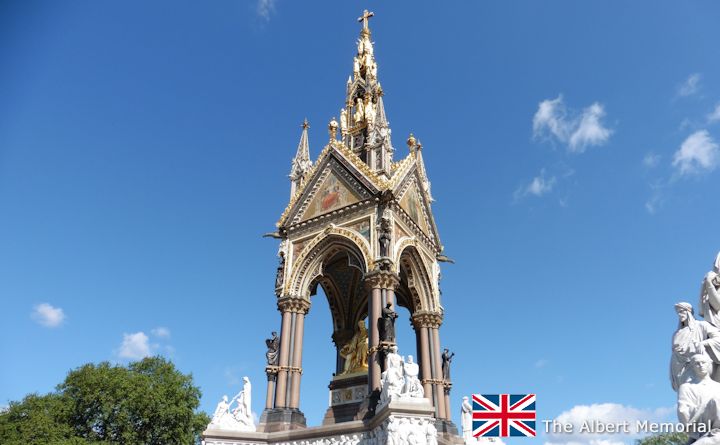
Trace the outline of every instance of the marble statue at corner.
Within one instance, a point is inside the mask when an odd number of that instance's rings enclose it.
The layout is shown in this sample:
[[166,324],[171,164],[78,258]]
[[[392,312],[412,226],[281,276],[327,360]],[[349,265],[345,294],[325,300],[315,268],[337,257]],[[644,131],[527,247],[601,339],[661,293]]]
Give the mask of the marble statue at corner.
[[265,340],[267,348],[268,348],[266,354],[267,365],[272,366],[277,366],[279,361],[279,353],[280,339],[277,334],[274,330],[271,334],[271,338]]
[[[248,377],[243,377],[243,390],[239,393],[229,402],[226,394],[221,400],[216,408],[210,423],[207,429],[212,429],[232,431],[247,432],[255,431],[256,429],[252,416],[251,405],[251,385]],[[231,410],[232,405],[237,401],[237,406]]]
[[[672,351],[670,367],[672,389],[677,391],[681,384],[689,382],[693,379],[693,373],[690,366],[690,358],[697,354],[707,354],[713,362],[720,365],[720,330],[707,322],[695,319],[692,306],[684,301],[674,305],[679,319],[678,327],[672,338]],[[720,380],[719,369],[711,376],[716,381]]]
[[381,379],[380,406],[383,406],[393,400],[398,399],[405,401],[412,401],[412,399],[422,399],[424,396],[424,391],[422,386],[418,377],[419,372],[419,368],[418,364],[414,363],[412,356],[408,356],[408,361],[404,360],[397,352],[397,346],[391,346],[389,351],[386,356],[386,368],[381,375]]
[[718,328],[720,328],[720,253],[718,253],[711,271],[707,273],[702,282],[699,303],[699,308],[698,313],[708,322]]
[[693,382],[681,384],[678,391],[678,402],[677,409],[679,421],[685,425],[692,444],[697,445],[715,445],[720,443],[720,384],[709,377],[713,367],[713,361],[705,354],[695,354],[690,360],[690,365],[696,378]]
[[419,374],[419,365],[413,361],[413,355],[409,355],[403,366],[404,374],[404,386],[400,396],[404,396],[414,398],[420,398],[424,397],[424,390],[418,376]]
[[474,442],[474,438],[472,435],[472,406],[469,401],[469,397],[464,396],[462,400],[461,411],[461,422],[462,436],[464,440],[465,445],[469,445]]

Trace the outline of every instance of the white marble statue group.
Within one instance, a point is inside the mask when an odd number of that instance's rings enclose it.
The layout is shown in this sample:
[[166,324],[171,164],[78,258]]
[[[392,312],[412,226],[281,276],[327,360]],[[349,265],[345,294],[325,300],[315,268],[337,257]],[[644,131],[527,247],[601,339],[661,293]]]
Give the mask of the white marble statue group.
[[672,338],[672,351],[670,365],[670,377],[672,388],[678,393],[678,420],[685,425],[692,444],[697,445],[705,445],[720,444],[720,267],[720,252],[711,271],[707,273],[702,282],[699,303],[699,313],[705,320],[695,320],[693,306],[685,302],[676,303],[675,308],[679,320],[678,327]]
[[397,347],[393,346],[386,356],[386,366],[381,375],[381,382],[380,405],[383,406],[392,400],[397,399],[406,399],[410,400],[424,397],[424,391],[421,383],[418,377],[419,373],[419,365],[415,363],[411,354],[406,360],[397,353]]
[[[208,426],[208,429],[213,429],[235,431],[255,431],[256,428],[253,420],[251,408],[251,385],[248,377],[243,377],[243,390],[236,395],[233,399],[228,402],[228,398],[226,394],[218,404],[213,415],[211,422]],[[233,403],[237,402],[236,408],[232,408]]]

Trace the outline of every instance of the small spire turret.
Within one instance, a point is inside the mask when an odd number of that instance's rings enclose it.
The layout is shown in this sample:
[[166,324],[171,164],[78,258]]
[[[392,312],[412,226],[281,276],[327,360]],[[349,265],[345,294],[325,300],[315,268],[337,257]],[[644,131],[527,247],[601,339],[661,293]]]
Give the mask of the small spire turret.
[[374,54],[374,49],[369,26],[369,19],[375,15],[366,9],[358,20],[362,25],[359,38],[357,42],[357,53],[353,59],[353,74],[347,83],[346,112],[344,119],[341,112],[341,130],[343,143],[361,158],[372,170],[390,178],[393,148],[390,138],[391,131],[386,116],[382,97],[383,91],[378,78],[378,69]]
[[302,125],[302,131],[296,154],[292,162],[291,171],[289,176],[291,180],[291,198],[295,193],[305,182],[307,173],[312,166],[309,153],[309,147],[308,132],[309,124],[306,118]]

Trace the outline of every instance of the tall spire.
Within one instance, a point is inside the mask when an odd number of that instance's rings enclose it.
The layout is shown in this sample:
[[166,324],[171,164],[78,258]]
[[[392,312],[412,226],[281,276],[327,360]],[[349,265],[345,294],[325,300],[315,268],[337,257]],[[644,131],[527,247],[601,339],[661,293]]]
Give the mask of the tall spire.
[[306,179],[306,174],[312,166],[312,162],[310,160],[309,149],[308,132],[309,124],[306,118],[302,125],[302,131],[296,154],[292,161],[291,167],[291,171],[289,176],[291,180],[291,197],[294,196],[295,192],[303,185]]
[[369,26],[369,19],[375,15],[366,9],[358,20],[362,25],[357,43],[357,53],[353,60],[353,75],[349,78],[346,93],[345,107],[340,112],[340,127],[343,141],[347,147],[353,150],[374,171],[389,177],[393,149],[390,140],[390,130],[385,113],[382,97],[384,93],[377,76],[377,64],[374,57],[374,49]]

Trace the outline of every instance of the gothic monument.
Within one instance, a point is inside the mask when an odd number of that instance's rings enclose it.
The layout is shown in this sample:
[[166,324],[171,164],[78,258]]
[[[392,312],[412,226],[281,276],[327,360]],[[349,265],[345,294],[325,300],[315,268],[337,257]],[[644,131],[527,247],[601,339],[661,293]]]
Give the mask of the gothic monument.
[[[220,401],[215,418],[203,435],[205,445],[256,444],[279,444],[318,445],[335,443],[345,445],[415,444],[424,445],[463,443],[450,416],[450,353],[441,347],[439,330],[443,320],[439,285],[440,273],[439,262],[446,260],[432,213],[430,187],[423,160],[422,144],[411,135],[406,141],[410,152],[402,159],[395,161],[390,126],[386,117],[369,22],[374,13],[365,11],[359,19],[361,31],[338,123],[334,117],[329,124],[329,140],[315,161],[310,160],[307,121],[303,125],[301,137],[290,171],[290,201],[280,218],[273,236],[281,240],[275,288],[281,319],[278,330],[267,341],[267,383],[264,408],[258,425],[248,427],[243,406],[231,412],[226,400]],[[323,288],[332,316],[336,361],[329,385],[329,404],[321,426],[307,427],[300,397],[305,316],[319,285]],[[408,309],[417,341],[408,345],[395,342],[396,306]],[[236,398],[243,401],[251,398],[249,392]]]

